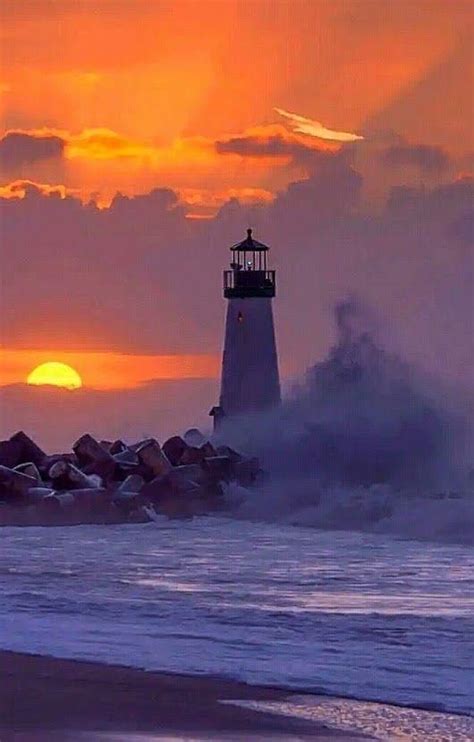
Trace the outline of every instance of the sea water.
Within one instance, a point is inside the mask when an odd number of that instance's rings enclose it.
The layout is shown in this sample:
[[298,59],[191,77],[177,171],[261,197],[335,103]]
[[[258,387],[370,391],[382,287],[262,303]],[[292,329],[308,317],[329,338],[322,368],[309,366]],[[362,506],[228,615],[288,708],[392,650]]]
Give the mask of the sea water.
[[0,646],[6,649],[123,664],[148,669],[197,674],[216,674],[257,684],[270,684],[293,690],[463,714],[474,714],[474,549],[465,545],[427,543],[384,535],[241,521],[216,516],[185,521],[160,520],[146,525],[3,528],[0,594]]

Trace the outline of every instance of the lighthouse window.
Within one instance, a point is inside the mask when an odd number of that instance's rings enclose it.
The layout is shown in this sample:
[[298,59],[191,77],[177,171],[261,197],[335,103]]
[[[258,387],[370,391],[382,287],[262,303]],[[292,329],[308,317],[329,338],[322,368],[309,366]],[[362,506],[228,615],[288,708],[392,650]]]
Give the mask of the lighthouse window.
[[243,316],[242,312],[239,311],[237,317],[237,321],[240,323],[244,322],[243,321]]

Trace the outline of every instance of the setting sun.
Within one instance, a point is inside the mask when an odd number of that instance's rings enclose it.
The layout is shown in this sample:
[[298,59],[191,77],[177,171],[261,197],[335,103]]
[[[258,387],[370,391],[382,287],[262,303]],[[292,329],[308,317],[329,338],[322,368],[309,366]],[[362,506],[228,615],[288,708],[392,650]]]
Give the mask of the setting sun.
[[46,362],[36,367],[28,376],[27,383],[31,385],[52,385],[73,390],[82,387],[82,380],[78,373],[71,367],[66,364],[58,362]]

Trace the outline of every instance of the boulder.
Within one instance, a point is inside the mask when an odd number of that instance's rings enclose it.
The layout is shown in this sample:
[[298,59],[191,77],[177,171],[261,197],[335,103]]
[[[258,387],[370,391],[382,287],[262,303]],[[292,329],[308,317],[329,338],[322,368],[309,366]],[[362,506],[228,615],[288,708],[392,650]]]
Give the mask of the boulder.
[[179,465],[200,464],[204,461],[205,455],[203,451],[200,448],[192,446],[188,446],[184,451],[179,461]]
[[136,493],[140,492],[143,487],[145,483],[143,477],[136,474],[132,474],[128,476],[122,481],[116,491],[116,492],[127,493]]
[[168,475],[168,479],[171,483],[173,487],[178,487],[178,488],[187,483],[198,484],[203,481],[205,475],[201,465],[194,464],[190,465],[177,466],[172,469],[171,470]]
[[100,440],[99,443],[102,448],[107,452],[110,453],[110,450],[113,444],[113,442],[112,441],[104,440]]
[[127,449],[126,445],[122,440],[118,439],[113,442],[110,447],[109,452],[112,456],[113,455],[117,454]]
[[249,486],[255,483],[262,472],[259,465],[259,460],[256,458],[252,458],[248,459],[244,459],[233,464],[232,469],[232,477],[243,486]]
[[30,462],[26,463],[23,463],[16,466],[14,470],[22,473],[32,477],[37,481],[38,485],[42,485],[42,478],[38,469],[36,465]]
[[4,499],[22,499],[30,488],[37,486],[37,480],[21,472],[16,471],[0,465],[0,496]]
[[77,522],[102,522],[107,515],[112,503],[112,493],[105,489],[95,489],[87,488],[72,491],[68,494],[72,495],[74,499],[73,505]]
[[31,503],[36,503],[41,502],[44,498],[55,494],[54,490],[50,488],[42,486],[37,486],[29,489],[25,494],[25,500]]
[[22,452],[23,448],[20,441],[4,440],[6,441],[0,441],[0,465],[2,465],[12,469],[20,463],[22,458]]
[[230,447],[226,445],[222,445],[217,447],[216,451],[218,455],[222,456],[226,456],[230,459],[232,463],[236,463],[242,461],[244,457],[239,453]]
[[112,498],[112,503],[116,506],[121,510],[127,513],[143,504],[143,497],[139,493],[133,492],[123,492],[117,491]]
[[193,447],[199,447],[205,442],[205,438],[203,434],[196,428],[191,428],[185,432],[183,438],[187,445]]
[[170,462],[158,443],[155,439],[148,439],[140,444],[136,451],[140,462],[146,466],[155,476],[160,476],[168,473],[172,469]]
[[46,456],[39,468],[39,470],[43,477],[47,477],[49,470],[53,464],[59,461],[63,461],[68,462],[78,467],[78,461],[76,456],[72,453],[62,453],[60,454],[55,454]]
[[174,436],[170,438],[163,444],[162,449],[168,459],[173,466],[179,465],[182,456],[184,452],[187,448],[186,442],[179,436]]
[[211,479],[215,481],[230,481],[232,477],[232,462],[228,456],[214,456],[210,457],[206,457],[203,463],[203,467]]
[[68,494],[73,497],[76,504],[89,504],[93,506],[106,501],[111,500],[111,494],[106,488],[81,488],[70,491]]
[[139,458],[136,452],[129,448],[126,448],[121,451],[113,455],[113,459],[120,467],[124,469],[138,467],[140,463]]
[[168,475],[163,475],[155,478],[142,487],[141,494],[146,502],[147,501],[154,503],[158,503],[172,495],[173,489],[170,481]]
[[19,431],[10,438],[10,442],[21,445],[21,450],[19,463],[31,462],[39,467],[46,456],[45,452],[27,435],[23,431]]
[[200,450],[202,451],[205,458],[210,457],[215,457],[217,454],[217,452],[213,445],[208,441],[204,443],[204,444],[200,446]]
[[50,512],[58,512],[62,510],[71,510],[75,504],[75,499],[73,493],[58,493],[54,492],[44,497],[41,501],[41,508]]
[[50,467],[48,474],[49,478],[51,479],[56,489],[67,490],[73,489],[96,488],[100,487],[102,484],[101,478],[96,475],[87,475],[73,465],[63,460],[59,460]]
[[89,434],[85,434],[74,443],[73,448],[80,466],[86,474],[97,474],[105,480],[109,479],[113,476],[116,465],[112,456]]

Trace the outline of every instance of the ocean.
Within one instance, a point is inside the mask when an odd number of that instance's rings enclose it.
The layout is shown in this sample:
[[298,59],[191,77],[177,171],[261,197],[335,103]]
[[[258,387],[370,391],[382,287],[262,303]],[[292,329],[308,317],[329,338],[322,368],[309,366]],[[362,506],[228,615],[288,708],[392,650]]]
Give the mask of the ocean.
[[0,594],[0,646],[5,649],[100,661],[171,672],[217,675],[309,693],[474,716],[474,551],[469,545],[420,542],[384,534],[326,530],[272,523],[253,522],[218,516],[196,518],[190,522],[161,519],[145,525],[3,528]]

